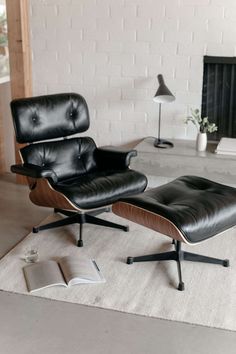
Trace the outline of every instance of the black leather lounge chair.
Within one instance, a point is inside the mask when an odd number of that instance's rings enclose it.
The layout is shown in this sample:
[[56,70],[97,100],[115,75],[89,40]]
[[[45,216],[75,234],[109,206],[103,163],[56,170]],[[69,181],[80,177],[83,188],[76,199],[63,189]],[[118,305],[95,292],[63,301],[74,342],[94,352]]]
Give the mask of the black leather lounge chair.
[[66,138],[69,136],[86,131],[89,127],[89,114],[87,105],[83,97],[74,93],[66,93],[12,100],[11,107],[17,143],[28,144],[20,150],[22,164],[11,166],[11,172],[27,176],[30,192],[30,200],[36,205],[53,208],[67,217],[58,221],[33,228],[33,232],[76,223],[80,224],[80,235],[78,246],[83,246],[82,233],[82,224],[88,223],[121,229],[128,232],[128,227],[94,217],[122,197],[128,196],[145,191],[147,180],[143,174],[129,169],[130,159],[137,154],[135,150],[129,151],[110,147],[98,148],[91,137],[80,137]]

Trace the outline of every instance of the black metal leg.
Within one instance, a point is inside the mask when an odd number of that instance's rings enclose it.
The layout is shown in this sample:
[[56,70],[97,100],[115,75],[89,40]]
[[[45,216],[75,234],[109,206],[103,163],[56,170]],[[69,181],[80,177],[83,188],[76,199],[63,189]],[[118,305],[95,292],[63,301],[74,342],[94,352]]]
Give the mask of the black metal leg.
[[220,259],[206,256],[193,253],[187,252],[183,252],[184,260],[188,261],[199,262],[215,264],[224,265],[222,266],[228,267],[229,265],[229,260],[225,259],[225,260]]
[[177,289],[181,291],[185,290],[184,289],[184,281],[183,283],[182,278],[181,261],[183,260],[184,256],[183,257],[184,252],[181,249],[181,242],[179,241],[177,241],[174,243],[175,247],[176,259],[177,263],[177,267],[179,282],[178,287]]
[[[110,207],[103,207],[105,208],[98,209],[91,211],[87,212],[86,215],[91,215],[95,216],[100,214],[104,212],[108,212],[112,210],[111,209]],[[77,215],[80,214],[75,211],[72,211],[60,209],[58,208],[54,208],[54,212],[57,213],[61,213],[62,215],[69,216]],[[84,215],[82,212],[80,215]]]
[[178,290],[183,291],[184,289],[184,282],[182,280],[182,276],[181,265],[181,261],[179,260],[177,260],[177,265],[178,275],[179,279]]
[[74,215],[64,219],[60,220],[50,223],[44,225],[36,226],[38,227],[33,227],[33,233],[37,233],[40,231],[55,228],[72,224],[80,222],[79,219],[78,215]]
[[79,241],[78,239],[77,246],[79,247],[83,247],[83,242],[82,233],[83,227],[83,223],[81,223],[80,226]]
[[122,225],[105,220],[97,218],[89,214],[87,214],[85,215],[86,221],[87,223],[109,227],[123,230],[127,232],[128,230],[129,232],[129,227],[127,226]]
[[103,208],[92,211],[87,212],[86,215],[90,215],[95,216],[100,214],[104,212],[110,212],[111,210],[111,208],[110,207],[106,207],[104,208]]
[[56,209],[55,207],[54,211],[55,213],[59,213],[66,216],[70,216],[68,217],[75,215],[79,215],[78,213],[66,210],[60,209]]
[[[154,261],[159,261],[172,260],[176,260],[176,252],[174,251],[170,251],[172,252],[168,252],[155,254],[148,255],[135,257],[128,257],[127,260],[127,264],[132,264],[130,263],[137,262]],[[131,261],[132,258],[132,262]]]

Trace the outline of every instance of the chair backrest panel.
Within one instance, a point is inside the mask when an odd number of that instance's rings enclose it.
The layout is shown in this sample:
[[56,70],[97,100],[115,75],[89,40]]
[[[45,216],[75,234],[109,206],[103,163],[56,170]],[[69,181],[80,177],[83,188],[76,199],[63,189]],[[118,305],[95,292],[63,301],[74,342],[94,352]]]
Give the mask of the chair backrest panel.
[[12,100],[11,107],[17,142],[22,143],[27,143],[63,137],[74,134],[86,131],[89,126],[89,114],[87,105],[84,99],[81,95],[74,93],[66,93],[62,94],[57,94]]
[[96,147],[96,145],[92,138],[86,137],[74,138],[64,140],[38,143],[28,145],[21,149],[21,154],[24,162],[51,169],[56,173],[59,181],[66,179],[75,177],[96,170],[96,163],[94,158],[94,154]]

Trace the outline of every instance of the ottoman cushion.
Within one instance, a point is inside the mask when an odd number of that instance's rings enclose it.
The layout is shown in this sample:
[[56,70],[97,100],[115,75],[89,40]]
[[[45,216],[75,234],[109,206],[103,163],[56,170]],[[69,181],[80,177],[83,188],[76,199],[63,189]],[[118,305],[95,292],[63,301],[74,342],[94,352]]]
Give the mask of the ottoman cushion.
[[[169,183],[161,186],[133,196],[120,199],[118,203],[114,204],[113,209],[114,213],[123,217],[134,221],[143,225],[148,226],[147,218],[153,219],[152,223],[158,222],[162,223],[166,223],[164,230],[168,230],[166,233],[159,224],[154,227],[150,226],[152,228],[174,238],[178,239],[178,233],[183,236],[183,241],[190,243],[197,243],[209,238],[230,228],[236,224],[236,189],[196,176],[182,176]],[[125,208],[128,204],[131,208]]]

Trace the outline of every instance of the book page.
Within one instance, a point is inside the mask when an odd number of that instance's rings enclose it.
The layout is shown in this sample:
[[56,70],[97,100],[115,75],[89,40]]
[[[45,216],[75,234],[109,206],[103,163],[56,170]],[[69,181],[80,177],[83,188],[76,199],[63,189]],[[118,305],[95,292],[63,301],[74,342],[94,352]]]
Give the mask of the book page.
[[63,276],[57,262],[48,260],[48,261],[39,262],[29,265],[25,266],[23,269],[25,277],[28,290],[31,292],[52,286],[59,285],[67,286]]
[[69,286],[72,285],[82,283],[94,283],[105,282],[105,280],[94,260],[83,257],[67,256],[62,258],[59,262],[61,268],[64,275],[66,281]]

